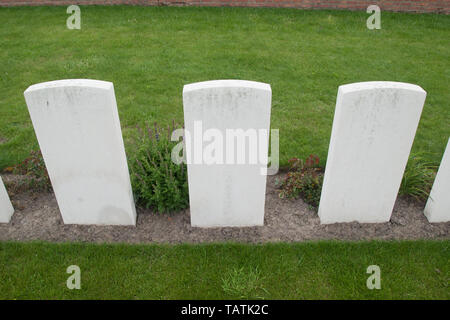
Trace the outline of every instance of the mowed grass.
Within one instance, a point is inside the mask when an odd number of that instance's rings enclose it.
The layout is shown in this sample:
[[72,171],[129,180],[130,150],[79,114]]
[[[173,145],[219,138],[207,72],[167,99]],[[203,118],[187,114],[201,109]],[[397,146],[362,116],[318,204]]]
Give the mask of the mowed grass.
[[[244,244],[164,245],[133,245],[29,243],[0,242],[0,299],[236,299],[240,298],[261,299],[450,299],[449,280],[449,241],[363,242],[337,242],[330,241],[313,243],[248,245]],[[369,265],[379,265],[381,272],[381,290],[369,290],[365,284],[369,276],[366,272]],[[65,284],[69,276],[65,270],[71,265],[78,265],[81,271],[81,290],[69,290]]]
[[320,155],[321,163],[325,165],[338,85],[362,81],[384,80],[408,82],[422,86],[428,94],[412,152],[426,152],[428,161],[440,162],[450,131],[450,95],[448,87],[450,80],[450,16],[409,14],[382,12],[382,30],[367,30],[366,25],[367,13],[339,11],[307,11],[291,9],[138,7],[126,6],[81,6],[81,30],[67,30],[66,25],[66,7],[36,7],[0,8],[0,169],[24,159],[37,144],[22,92],[30,85],[46,81],[71,78],[88,78],[112,81],[114,85],[126,147],[130,144],[127,139],[137,125],[156,121],[165,126],[173,119],[182,124],[182,89],[184,84],[215,79],[242,79],[266,82],[272,86],[273,94],[271,127],[280,129],[280,149],[282,166],[290,157],[305,157],[312,153]]

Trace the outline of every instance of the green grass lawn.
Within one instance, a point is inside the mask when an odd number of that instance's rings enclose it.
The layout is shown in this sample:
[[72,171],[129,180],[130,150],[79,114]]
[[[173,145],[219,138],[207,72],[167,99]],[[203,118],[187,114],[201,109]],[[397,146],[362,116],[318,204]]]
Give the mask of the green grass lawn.
[[[253,298],[276,299],[450,299],[449,280],[449,241],[374,242],[324,242],[293,244],[246,245],[242,244],[182,245],[110,245],[76,244],[24,243],[0,242],[0,299],[203,299]],[[81,270],[81,290],[69,290],[66,286],[68,275],[65,270],[71,265],[78,265]],[[381,290],[369,290],[366,286],[367,278],[371,275],[366,272],[368,265],[378,265],[381,270]]]
[[81,6],[81,30],[67,30],[66,25],[66,7],[40,7],[0,8],[0,169],[16,163],[25,157],[37,144],[22,92],[31,84],[66,78],[90,78],[110,81],[114,83],[123,131],[126,139],[138,124],[157,121],[164,125],[173,119],[182,122],[182,89],[184,84],[200,81],[232,78],[266,82],[271,84],[273,92],[271,127],[280,129],[281,164],[294,156],[305,157],[311,153],[319,154],[323,165],[327,152],[338,85],[360,81],[383,80],[410,82],[421,86],[429,93],[412,151],[428,152],[427,160],[438,162],[442,156],[450,131],[450,92],[448,88],[450,81],[450,16],[405,14],[382,12],[382,30],[367,30],[365,21],[369,15],[363,12],[325,11],[308,11],[288,9],[139,7],[116,6],[112,7]]

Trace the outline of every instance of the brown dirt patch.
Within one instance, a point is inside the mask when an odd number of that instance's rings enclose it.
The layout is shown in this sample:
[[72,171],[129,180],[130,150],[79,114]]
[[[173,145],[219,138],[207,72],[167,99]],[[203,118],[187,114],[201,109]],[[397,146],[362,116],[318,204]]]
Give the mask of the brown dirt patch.
[[70,241],[86,242],[163,243],[180,243],[221,242],[226,241],[256,243],[273,242],[290,242],[332,239],[340,240],[399,239],[450,239],[450,223],[429,223],[423,213],[423,204],[400,197],[396,202],[390,223],[362,224],[358,222],[321,225],[317,213],[301,200],[279,199],[274,176],[268,177],[266,201],[265,223],[264,227],[228,228],[195,228],[190,226],[189,210],[170,215],[157,215],[150,210],[138,209],[137,227],[121,226],[64,225],[53,193],[40,192],[36,193],[16,186],[23,177],[7,174],[2,177],[10,193],[11,199],[16,210],[9,224],[0,224],[0,240],[14,240],[23,241],[38,240],[59,242]]

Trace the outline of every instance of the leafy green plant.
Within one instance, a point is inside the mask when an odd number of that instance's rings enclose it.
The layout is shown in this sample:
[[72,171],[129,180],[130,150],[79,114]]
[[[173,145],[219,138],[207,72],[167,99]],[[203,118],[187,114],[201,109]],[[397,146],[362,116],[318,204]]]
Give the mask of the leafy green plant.
[[318,167],[319,163],[319,158],[315,155],[310,155],[304,162],[302,159],[294,158],[289,160],[290,168],[285,178],[280,185],[281,190],[279,194],[280,198],[297,198],[302,197],[304,201],[314,207],[318,207],[320,200],[321,191],[323,182],[323,172],[322,168]]
[[268,293],[266,289],[261,284],[262,279],[260,271],[256,268],[257,269],[251,269],[246,271],[244,268],[234,268],[222,278],[222,288],[225,293],[230,296],[241,299],[264,299],[262,292]]
[[30,152],[30,156],[17,165],[12,168],[12,172],[16,174],[25,175],[26,177],[20,183],[27,188],[37,191],[51,191],[52,187],[51,183],[45,164],[43,157],[40,150],[36,151],[34,150]]
[[408,195],[414,198],[419,201],[424,201],[428,198],[435,176],[436,176],[437,166],[425,160],[422,153],[418,153],[411,156],[406,167],[402,180],[399,191],[399,195]]
[[152,129],[147,126],[145,130],[138,127],[138,136],[135,142],[135,148],[133,156],[130,159],[131,180],[136,202],[140,205],[147,208],[152,208],[160,213],[166,213],[181,210],[188,207],[189,203],[186,163],[176,164],[172,162],[171,155],[172,149],[177,143],[170,140],[170,136],[175,126],[174,122],[171,131],[169,126],[167,130],[160,128],[156,123]]

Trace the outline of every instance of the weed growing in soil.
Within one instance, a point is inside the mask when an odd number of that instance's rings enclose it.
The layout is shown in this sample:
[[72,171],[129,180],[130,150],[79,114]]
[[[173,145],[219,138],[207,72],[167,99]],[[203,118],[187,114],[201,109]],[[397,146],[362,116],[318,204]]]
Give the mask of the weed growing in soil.
[[305,161],[297,158],[293,158],[289,160],[290,168],[286,178],[280,184],[281,191],[279,195],[282,198],[297,198],[302,197],[303,200],[310,205],[316,208],[319,206],[321,192],[323,180],[323,168],[318,167],[319,159],[317,155],[310,155]]
[[30,156],[16,166],[12,168],[12,172],[16,174],[25,175],[27,179],[20,180],[22,185],[18,186],[19,188],[22,187],[36,191],[51,191],[52,187],[50,179],[46,168],[45,163],[40,150],[36,151],[34,150],[30,152]]
[[425,159],[421,153],[411,155],[406,168],[402,180],[399,191],[399,195],[409,195],[419,201],[425,201],[428,197],[434,180],[436,175],[437,166],[425,160]]
[[137,204],[147,208],[152,208],[160,213],[166,213],[181,210],[187,208],[189,204],[188,186],[187,177],[187,169],[185,163],[177,164],[173,163],[171,159],[171,153],[173,148],[178,142],[170,141],[170,135],[175,127],[174,123],[166,129],[161,128],[155,123],[153,128],[147,127],[144,129],[138,127],[138,135],[134,144],[135,150],[130,158],[130,165],[131,179],[133,190]]

